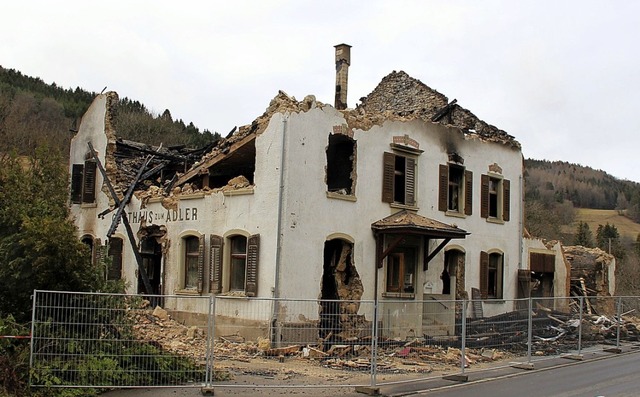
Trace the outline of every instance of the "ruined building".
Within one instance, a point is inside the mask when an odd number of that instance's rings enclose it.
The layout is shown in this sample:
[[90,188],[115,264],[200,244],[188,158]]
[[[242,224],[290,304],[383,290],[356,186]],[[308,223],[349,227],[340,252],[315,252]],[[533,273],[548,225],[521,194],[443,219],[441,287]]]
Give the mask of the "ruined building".
[[[109,255],[108,277],[128,280],[130,292],[190,296],[217,295],[217,324],[228,332],[244,322],[271,324],[303,321],[319,328],[349,330],[372,320],[371,306],[360,305],[361,300],[378,300],[385,305],[384,326],[391,330],[395,324],[418,333],[422,325],[435,323],[431,313],[451,306],[448,300],[469,297],[476,289],[486,316],[512,310],[517,293],[519,271],[529,268],[522,258],[522,184],[523,162],[520,144],[509,134],[481,120],[455,102],[402,71],[389,73],[356,107],[347,107],[347,88],[350,46],[336,45],[336,106],[325,104],[308,95],[301,102],[280,91],[254,123],[240,127],[212,147],[197,152],[181,148],[157,148],[119,139],[112,123],[118,95],[112,92],[99,95],[85,114],[71,146],[71,210],[83,240],[94,247],[95,256]],[[273,311],[258,299],[275,297],[336,300],[309,308],[286,307],[286,302]],[[206,302],[166,299],[163,305],[174,313],[196,317],[209,311]],[[408,303],[425,300],[425,314],[408,320],[394,317]]]

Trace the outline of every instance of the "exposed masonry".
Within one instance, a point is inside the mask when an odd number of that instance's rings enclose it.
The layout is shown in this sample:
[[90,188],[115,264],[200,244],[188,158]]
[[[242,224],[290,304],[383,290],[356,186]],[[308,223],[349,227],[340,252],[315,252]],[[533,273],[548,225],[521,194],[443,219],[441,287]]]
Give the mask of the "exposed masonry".
[[[209,194],[217,191],[251,187],[253,175],[234,175],[240,179],[230,177],[212,187],[202,181],[210,175],[210,170],[221,169],[222,162],[218,162],[236,151],[246,150],[252,145],[255,158],[255,144],[253,140],[265,130],[272,116],[277,113],[299,113],[326,106],[310,95],[299,101],[280,90],[263,114],[248,125],[236,128],[212,147],[191,151],[181,148],[159,148],[117,139],[112,124],[118,97],[116,93],[108,93],[106,124],[108,142],[106,168],[120,196],[125,193],[148,154],[154,153],[155,157],[152,167],[162,161],[168,162],[163,172],[141,181],[136,187],[136,196],[144,202],[153,197],[163,197],[162,203],[165,208],[176,208],[176,196],[198,192]],[[345,129],[348,134],[356,129],[366,131],[387,121],[407,121],[418,119],[454,127],[462,131],[467,137],[510,146],[520,150],[520,145],[513,136],[479,119],[469,111],[458,105],[455,100],[451,104],[445,96],[402,71],[394,71],[382,79],[378,86],[353,109],[339,110],[345,117]],[[353,174],[353,186],[357,182]]]

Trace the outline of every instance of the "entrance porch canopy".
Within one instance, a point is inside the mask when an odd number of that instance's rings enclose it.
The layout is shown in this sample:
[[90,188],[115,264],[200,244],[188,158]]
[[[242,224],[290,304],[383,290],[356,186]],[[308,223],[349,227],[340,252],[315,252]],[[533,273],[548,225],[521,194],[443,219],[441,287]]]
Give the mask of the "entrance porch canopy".
[[[403,210],[375,222],[371,225],[376,241],[376,263],[378,268],[381,268],[384,258],[400,244],[408,234],[421,236],[425,238],[425,255],[424,259],[423,270],[427,270],[429,261],[441,251],[451,239],[465,238],[470,233],[454,225],[450,225],[428,218],[421,216],[414,212],[407,210]],[[429,239],[444,239],[433,252],[428,253],[428,243]],[[384,235],[392,235],[397,236],[384,251]]]

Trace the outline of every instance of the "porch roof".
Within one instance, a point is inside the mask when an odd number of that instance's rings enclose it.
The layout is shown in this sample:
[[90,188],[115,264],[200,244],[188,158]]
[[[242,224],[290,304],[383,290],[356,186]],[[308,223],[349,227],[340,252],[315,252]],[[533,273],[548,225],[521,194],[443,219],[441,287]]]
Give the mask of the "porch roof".
[[470,233],[454,225],[450,225],[428,218],[421,216],[414,212],[405,209],[382,219],[372,223],[371,227],[375,234],[416,234],[425,236],[431,238],[442,239],[465,238]]

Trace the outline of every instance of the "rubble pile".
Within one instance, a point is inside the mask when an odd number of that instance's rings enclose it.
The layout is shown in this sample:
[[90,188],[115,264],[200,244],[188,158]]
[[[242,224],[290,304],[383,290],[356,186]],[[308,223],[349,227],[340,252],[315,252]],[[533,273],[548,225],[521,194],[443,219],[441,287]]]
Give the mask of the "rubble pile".
[[[217,337],[214,344],[214,360],[219,363],[225,361],[245,363],[270,361],[274,363],[283,363],[296,359],[296,366],[303,362],[313,366],[334,369],[367,371],[371,369],[371,337],[354,338],[329,344],[320,339],[317,344],[293,344],[277,348],[267,338],[259,338],[255,341],[248,341],[238,334]],[[425,373],[437,370],[449,370],[461,365],[460,337],[433,338],[426,336],[406,340],[379,337],[376,367],[378,371],[386,373]],[[468,324],[464,362],[465,367],[507,359],[527,351],[527,336],[528,320],[525,313],[512,312],[473,321]],[[138,338],[174,354],[191,357],[203,364],[206,357],[207,342],[205,332],[196,326],[189,327],[172,320],[166,310],[157,307],[134,312],[135,332]],[[532,317],[532,354],[537,355],[555,355],[577,349],[579,318],[577,314],[558,312],[539,306]],[[638,340],[640,333],[640,318],[626,316],[632,313],[626,313],[620,320],[602,315],[584,315],[582,322],[582,340],[584,345],[597,342],[605,344],[615,342],[619,324],[621,338],[625,340]]]

